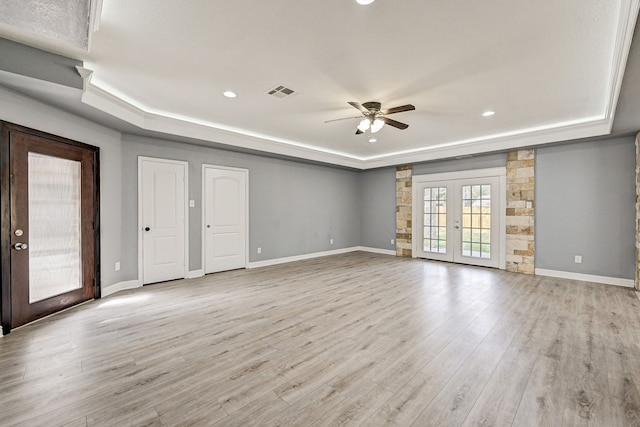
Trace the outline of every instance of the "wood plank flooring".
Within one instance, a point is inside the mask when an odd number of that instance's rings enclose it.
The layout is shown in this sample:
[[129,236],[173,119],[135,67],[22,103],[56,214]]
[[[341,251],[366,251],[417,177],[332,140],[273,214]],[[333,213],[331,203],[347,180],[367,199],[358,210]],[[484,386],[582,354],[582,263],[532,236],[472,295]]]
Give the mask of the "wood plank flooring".
[[251,270],[241,270],[148,286],[95,301],[18,329],[0,339],[0,426],[305,426],[356,425],[377,426],[640,426],[640,301],[631,289],[568,280],[528,276],[488,269],[358,252]]

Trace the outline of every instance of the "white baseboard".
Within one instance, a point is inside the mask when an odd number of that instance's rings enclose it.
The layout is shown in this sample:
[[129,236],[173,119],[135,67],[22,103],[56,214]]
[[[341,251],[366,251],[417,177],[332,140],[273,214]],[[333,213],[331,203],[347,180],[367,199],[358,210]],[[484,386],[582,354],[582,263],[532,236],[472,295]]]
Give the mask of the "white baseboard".
[[363,251],[373,253],[388,255],[396,256],[396,251],[394,250],[382,249],[369,247],[359,246],[354,248],[356,249],[355,250]]
[[342,254],[357,251],[363,251],[391,255],[396,255],[395,251],[357,246],[354,247],[350,247],[327,251],[305,254],[288,257],[279,258],[261,261],[250,262],[246,265],[248,269],[268,266],[304,260],[326,256]]
[[117,283],[108,287],[102,288],[101,293],[102,297],[106,297],[120,291],[129,289],[133,289],[141,287],[142,285],[139,280],[131,280]]
[[202,269],[197,270],[189,271],[186,278],[189,279],[197,278],[205,276],[204,275],[204,270]]
[[593,275],[569,272],[541,269],[536,268],[535,273],[536,275],[560,278],[606,284],[611,285],[634,288],[634,279],[626,279],[602,276]]

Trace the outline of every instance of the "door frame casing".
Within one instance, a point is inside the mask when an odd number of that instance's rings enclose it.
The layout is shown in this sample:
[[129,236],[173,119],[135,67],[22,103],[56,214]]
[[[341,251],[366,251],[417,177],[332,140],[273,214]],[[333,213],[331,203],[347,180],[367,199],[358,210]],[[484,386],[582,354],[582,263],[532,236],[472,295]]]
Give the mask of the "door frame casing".
[[1,323],[3,334],[9,333],[11,329],[12,312],[11,303],[11,219],[10,138],[10,133],[14,131],[53,141],[59,143],[92,151],[94,165],[92,174],[94,183],[93,187],[94,211],[93,219],[94,223],[93,231],[94,249],[94,299],[101,299],[101,272],[100,249],[100,176],[99,147],[8,122],[0,121],[0,216],[1,220],[0,233],[0,264],[2,271],[1,275],[0,300]]
[[[420,196],[418,193],[418,184],[430,182],[449,182],[457,180],[468,179],[494,177],[499,178],[499,191],[500,203],[499,226],[499,239],[500,243],[499,260],[499,269],[506,270],[506,254],[505,250],[506,242],[506,167],[489,168],[450,172],[420,175],[413,175],[412,180],[412,216],[414,219],[422,215],[419,202]],[[412,227],[412,257],[417,258],[418,241],[420,237],[418,227]]]
[[210,169],[227,170],[237,172],[245,173],[245,264],[244,268],[246,268],[249,262],[249,177],[249,169],[208,164],[202,164],[201,173],[202,184],[201,185],[202,194],[201,201],[201,241],[201,262],[202,274],[206,275],[206,205],[205,201],[206,195],[206,169]]
[[141,287],[144,283],[144,265],[143,242],[143,199],[142,195],[143,191],[142,178],[142,163],[146,161],[171,164],[180,165],[184,168],[184,198],[183,202],[184,206],[184,259],[183,278],[187,278],[189,270],[189,176],[189,163],[185,161],[176,160],[143,156],[138,156],[138,195],[137,199],[138,205],[138,231],[137,235],[138,239],[138,280]]

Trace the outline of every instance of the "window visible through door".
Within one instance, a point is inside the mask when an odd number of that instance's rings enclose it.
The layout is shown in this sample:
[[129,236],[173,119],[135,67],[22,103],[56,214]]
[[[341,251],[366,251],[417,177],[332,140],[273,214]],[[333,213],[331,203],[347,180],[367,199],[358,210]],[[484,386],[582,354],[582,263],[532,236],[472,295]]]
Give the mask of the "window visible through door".
[[447,187],[428,187],[423,190],[424,213],[423,240],[423,249],[426,252],[441,253],[447,253],[447,220],[446,216],[447,204]]
[[463,256],[483,258],[487,259],[491,257],[491,184],[483,184],[479,185],[462,185],[462,252]]
[[504,202],[504,167],[480,171],[468,171],[460,173],[414,176],[413,188],[414,212],[413,236],[415,257],[493,267],[504,267],[504,256],[500,242],[504,240],[504,213],[499,208]]

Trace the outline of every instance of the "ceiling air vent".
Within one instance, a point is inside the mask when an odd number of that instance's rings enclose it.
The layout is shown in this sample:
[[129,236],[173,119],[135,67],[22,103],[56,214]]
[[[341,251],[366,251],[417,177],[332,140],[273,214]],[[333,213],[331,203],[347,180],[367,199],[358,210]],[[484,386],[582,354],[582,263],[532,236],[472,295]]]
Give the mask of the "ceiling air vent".
[[295,91],[282,85],[281,85],[272,89],[267,92],[268,94],[278,98],[284,98],[293,94]]

